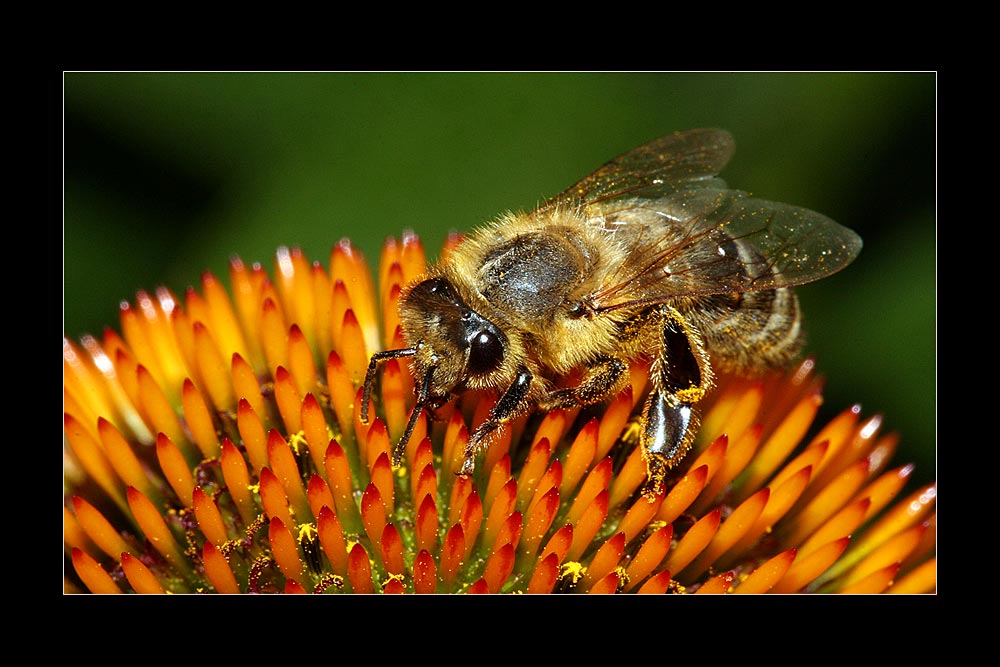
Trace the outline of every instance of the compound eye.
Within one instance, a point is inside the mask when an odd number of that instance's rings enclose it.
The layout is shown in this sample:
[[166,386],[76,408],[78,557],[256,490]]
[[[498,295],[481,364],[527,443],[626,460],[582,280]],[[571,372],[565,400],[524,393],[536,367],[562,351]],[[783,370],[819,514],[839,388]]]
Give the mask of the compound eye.
[[487,330],[480,330],[470,341],[470,350],[468,370],[469,374],[480,374],[487,373],[496,369],[502,361],[503,355],[503,346],[497,335]]
[[425,283],[431,293],[437,294],[449,301],[455,301],[456,298],[448,281],[440,278],[426,280]]

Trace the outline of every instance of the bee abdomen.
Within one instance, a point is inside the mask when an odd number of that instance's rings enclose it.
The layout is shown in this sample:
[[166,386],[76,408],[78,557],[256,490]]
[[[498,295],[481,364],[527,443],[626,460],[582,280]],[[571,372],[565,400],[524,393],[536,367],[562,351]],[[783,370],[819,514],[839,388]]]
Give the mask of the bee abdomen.
[[712,312],[715,316],[701,327],[715,362],[739,368],[777,368],[785,365],[801,351],[803,340],[799,304],[794,291],[788,287],[778,289],[744,293],[736,295],[720,295],[706,312]]

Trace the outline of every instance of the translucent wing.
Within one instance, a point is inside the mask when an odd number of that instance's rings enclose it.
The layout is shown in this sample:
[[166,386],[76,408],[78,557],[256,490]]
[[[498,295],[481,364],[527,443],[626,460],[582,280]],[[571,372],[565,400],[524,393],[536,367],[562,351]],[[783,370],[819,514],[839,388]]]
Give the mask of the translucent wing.
[[743,194],[729,191],[736,205],[711,226],[706,238],[714,243],[726,237],[731,238],[744,248],[744,254],[739,260],[741,271],[736,283],[743,291],[775,288],[798,285],[819,279],[841,270],[856,258],[862,247],[861,238],[853,231],[816,212],[792,205],[747,197]]
[[725,187],[724,183],[715,177],[728,162],[734,151],[733,137],[727,131],[716,129],[697,129],[664,136],[629,151],[613,159],[572,186],[540,206],[537,212],[542,212],[557,206],[565,206],[584,211],[591,205],[626,197],[639,197],[656,198],[690,188]]
[[544,214],[554,208],[568,208],[582,213],[591,223],[615,235],[631,253],[591,299],[597,312],[666,301],[677,297],[774,289],[806,283],[834,273],[850,263],[859,253],[862,243],[857,234],[818,213],[792,205],[755,199],[743,192],[729,189],[717,175],[729,161],[734,151],[733,137],[720,129],[699,129],[663,136],[616,157],[563,192],[542,204],[533,215]]
[[863,244],[855,232],[816,212],[791,205],[757,199],[737,190],[683,190],[660,199],[623,201],[600,208],[594,222],[617,234],[634,234],[629,257],[592,298],[598,311],[655,303],[686,296],[754,291],[799,285],[830,275],[853,261]]

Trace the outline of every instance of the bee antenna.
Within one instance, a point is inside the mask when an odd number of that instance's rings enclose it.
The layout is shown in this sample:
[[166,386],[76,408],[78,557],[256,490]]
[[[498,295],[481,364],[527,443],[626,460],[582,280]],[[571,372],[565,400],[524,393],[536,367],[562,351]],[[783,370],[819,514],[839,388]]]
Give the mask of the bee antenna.
[[431,377],[436,367],[431,365],[424,375],[419,388],[416,401],[409,418],[403,434],[395,448],[393,454],[393,465],[398,467],[406,446],[409,441],[416,424],[417,420],[421,414],[428,400]]
[[399,358],[416,354],[416,348],[404,348],[402,349],[381,351],[372,355],[368,368],[366,372],[360,417],[362,424],[368,425],[369,420],[369,406],[373,389],[378,364],[384,361],[391,359]]

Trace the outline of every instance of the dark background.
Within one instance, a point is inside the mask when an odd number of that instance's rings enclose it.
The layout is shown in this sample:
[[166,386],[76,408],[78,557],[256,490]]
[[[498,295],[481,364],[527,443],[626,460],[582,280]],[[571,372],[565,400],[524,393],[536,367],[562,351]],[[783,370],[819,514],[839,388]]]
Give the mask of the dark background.
[[272,270],[275,248],[295,244],[326,267],[333,242],[348,235],[375,265],[382,240],[409,227],[418,231],[432,259],[449,229],[467,230],[507,209],[530,209],[619,153],[667,132],[706,126],[727,128],[736,136],[737,153],[723,174],[730,185],[762,197],[812,208],[859,232],[866,245],[857,261],[839,274],[800,288],[811,352],[826,378],[825,418],[859,401],[864,415],[885,414],[884,429],[900,431],[902,456],[917,463],[917,480],[936,478],[936,74],[930,73],[71,73],[64,74],[64,334],[74,338],[118,325],[118,302],[162,284],[180,294],[207,269],[227,283],[228,258],[234,254]]

